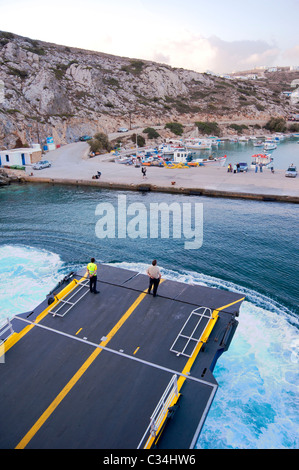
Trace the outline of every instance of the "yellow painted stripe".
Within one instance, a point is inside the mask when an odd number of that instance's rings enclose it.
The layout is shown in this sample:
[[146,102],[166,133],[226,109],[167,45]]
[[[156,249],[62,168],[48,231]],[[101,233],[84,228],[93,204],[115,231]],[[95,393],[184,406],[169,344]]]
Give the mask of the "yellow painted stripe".
[[[32,427],[18,444],[15,449],[23,449],[27,446],[30,441],[47,420],[57,407],[82,376],[97,357],[101,352],[103,350],[97,347],[76,373],[70,380],[45,411]],[[109,333],[106,338],[106,340],[101,342],[99,346],[106,346],[107,344],[113,337],[142,301],[146,295],[147,289],[142,293],[138,297],[113,328]]]
[[81,327],[76,333],[75,335],[78,335],[79,333],[82,329]]
[[[65,296],[77,287],[79,281],[73,280],[62,290],[54,298],[54,302],[48,306],[45,310],[38,315],[34,323],[38,323],[42,321],[53,307],[58,304],[60,299]],[[30,331],[35,325],[28,325],[22,330],[18,333],[14,333],[4,342],[5,348],[5,353],[12,347]],[[80,281],[84,279],[82,277]]]
[[134,355],[137,353],[140,348],[141,347],[137,347],[133,354]]
[[[228,307],[244,300],[246,298],[244,297],[238,300],[214,310],[212,314],[212,318],[209,321],[204,331],[205,334],[202,341],[206,342],[217,320],[219,311],[223,310]],[[202,342],[199,342],[196,347],[192,355],[188,360],[182,372],[183,375],[188,375],[202,346]],[[180,376],[177,382],[178,395],[173,401],[171,405],[172,406],[177,402],[180,396],[180,391],[187,377]],[[156,438],[155,436],[150,436],[145,444],[144,449],[150,449],[154,442],[155,442]],[[167,412],[156,434],[158,435],[161,428],[167,416]]]

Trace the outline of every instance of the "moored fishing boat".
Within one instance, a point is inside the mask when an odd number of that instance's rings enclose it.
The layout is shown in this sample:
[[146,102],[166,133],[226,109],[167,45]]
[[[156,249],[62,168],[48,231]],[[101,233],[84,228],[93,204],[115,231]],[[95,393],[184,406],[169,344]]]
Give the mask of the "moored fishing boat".
[[212,145],[212,141],[208,139],[189,138],[184,141],[184,145],[187,149],[194,150],[207,150],[211,149]]
[[182,147],[182,143],[170,143],[168,144],[163,144],[160,146],[159,147],[159,154],[163,157],[173,157],[174,153],[177,149],[181,149],[185,147]]
[[252,157],[251,168],[255,170],[256,166],[260,166],[261,165],[266,167],[267,166],[273,161],[273,156],[272,158],[271,154],[253,154]]
[[173,161],[176,163],[184,163],[191,162],[192,160],[192,153],[184,148],[179,148],[175,150],[173,156]]
[[120,157],[116,159],[115,160],[116,163],[123,164],[131,164],[133,163],[132,158],[132,156],[126,157],[128,156],[123,156],[125,157]]
[[[184,150],[179,149],[175,151],[174,156],[174,161],[173,159],[174,164],[181,163],[189,163],[191,162],[194,164],[189,166],[224,166],[227,157],[226,155],[222,157],[213,157],[211,154],[209,157],[205,158],[195,158],[193,157],[191,152]],[[197,163],[197,165],[193,165],[196,163]]]
[[226,155],[222,157],[217,157],[209,156],[208,158],[204,158],[196,159],[195,161],[204,166],[224,166],[226,161],[227,156]]
[[273,150],[277,148],[277,145],[275,143],[271,142],[265,142],[264,147],[263,146],[264,150]]

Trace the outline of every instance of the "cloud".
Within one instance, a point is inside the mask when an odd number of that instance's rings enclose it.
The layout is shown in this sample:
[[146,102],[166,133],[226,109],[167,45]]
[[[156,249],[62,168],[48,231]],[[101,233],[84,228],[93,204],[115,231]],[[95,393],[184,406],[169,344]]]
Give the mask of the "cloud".
[[283,58],[291,65],[299,65],[299,45],[297,45],[292,48],[286,50],[282,55]]
[[280,54],[280,48],[270,45],[266,42],[261,40],[250,40],[232,41],[230,42],[224,41],[216,37],[209,38],[210,43],[216,50],[214,66],[216,72],[230,72],[234,70],[243,70],[253,68],[256,66],[265,65],[267,66],[274,65]]
[[262,40],[251,40],[225,41],[216,36],[206,38],[200,35],[195,35],[185,31],[174,39],[169,37],[167,41],[160,39],[151,53],[151,60],[160,61],[176,67],[180,67],[202,72],[208,69],[221,73],[248,69],[262,65],[277,65],[277,61],[281,51],[278,47],[273,46]]
[[159,61],[164,57],[169,65],[180,68],[184,68],[199,71],[203,71],[207,68],[207,64],[213,60],[215,53],[213,46],[211,46],[208,40],[202,36],[190,34],[189,32],[182,32],[167,37],[158,38],[152,46],[151,51],[148,51],[148,55],[150,54],[152,60]]

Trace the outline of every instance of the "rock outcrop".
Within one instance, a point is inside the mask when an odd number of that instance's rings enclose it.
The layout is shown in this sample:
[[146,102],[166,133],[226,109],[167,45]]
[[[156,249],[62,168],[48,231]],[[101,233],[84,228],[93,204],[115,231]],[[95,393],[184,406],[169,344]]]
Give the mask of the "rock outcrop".
[[191,122],[202,120],[247,119],[266,119],[270,116],[287,116],[292,110],[289,102],[281,93],[285,88],[287,82],[299,77],[298,71],[281,80],[281,87],[276,83],[274,92],[269,85],[269,79],[247,82],[227,79],[171,67],[164,64],[115,56],[37,41],[10,33],[0,32],[0,79],[4,84],[4,98],[0,102],[0,145],[12,147],[19,138],[24,144],[38,141],[43,145],[47,136],[53,136],[57,144],[70,143],[83,134],[93,134],[100,131],[107,133],[115,131],[118,126],[148,126],[172,121]]
[[11,183],[19,182],[23,182],[23,176],[25,175],[21,175],[15,174],[16,173],[10,171],[9,173],[5,170],[1,168],[0,169],[0,186],[5,186],[10,184]]

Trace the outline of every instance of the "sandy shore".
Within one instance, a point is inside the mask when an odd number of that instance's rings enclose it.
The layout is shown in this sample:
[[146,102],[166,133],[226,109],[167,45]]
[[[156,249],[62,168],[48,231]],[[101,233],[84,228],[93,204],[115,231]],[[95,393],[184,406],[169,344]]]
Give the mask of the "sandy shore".
[[[284,170],[276,170],[273,175],[270,170],[266,169],[261,173],[256,173],[252,170],[245,173],[228,173],[226,167],[196,167],[184,169],[171,169],[155,167],[147,167],[147,176],[144,180],[140,168],[111,162],[112,156],[108,155],[97,156],[93,158],[86,158],[89,146],[85,142],[67,145],[47,154],[47,159],[52,160],[52,167],[41,170],[33,170],[31,175],[26,176],[26,181],[37,182],[92,185],[104,188],[135,190],[149,190],[153,191],[204,195],[224,197],[235,197],[253,199],[284,201],[299,203],[299,178],[286,178]],[[98,170],[102,173],[100,180],[91,179]]]

